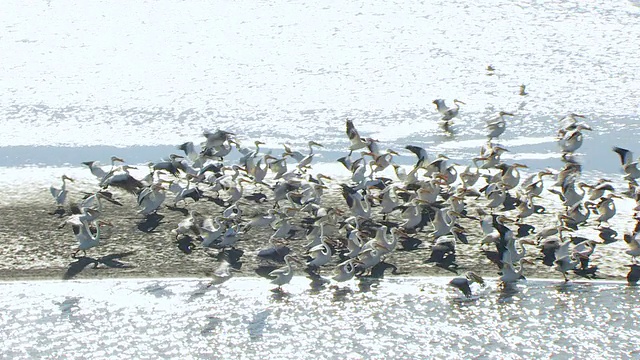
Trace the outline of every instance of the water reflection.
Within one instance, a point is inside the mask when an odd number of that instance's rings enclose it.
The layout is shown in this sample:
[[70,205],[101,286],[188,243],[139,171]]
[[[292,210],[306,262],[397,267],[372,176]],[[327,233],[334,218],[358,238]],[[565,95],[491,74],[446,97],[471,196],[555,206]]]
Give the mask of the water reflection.
[[[21,344],[41,343],[47,350],[40,355],[59,353],[74,354],[78,351],[103,351],[106,356],[116,356],[119,349],[101,345],[100,339],[110,339],[123,347],[151,356],[167,353],[180,357],[206,357],[214,348],[226,357],[263,358],[268,352],[294,358],[301,354],[313,354],[326,358],[343,358],[345,351],[357,353],[365,357],[389,356],[411,358],[459,356],[484,350],[486,356],[542,357],[570,346],[573,356],[588,356],[595,346],[605,356],[634,351],[634,344],[623,341],[612,343],[605,340],[620,335],[621,331],[632,337],[640,336],[640,319],[625,315],[640,299],[637,288],[618,283],[555,282],[531,280],[502,288],[492,279],[484,289],[474,289],[474,296],[466,299],[447,285],[449,279],[427,278],[355,279],[340,286],[328,286],[311,294],[305,277],[295,277],[285,291],[272,292],[265,279],[233,278],[224,284],[224,291],[206,291],[206,281],[179,279],[72,281],[63,282],[7,283],[0,285],[3,293],[0,304],[5,310],[0,325],[6,335],[0,349],[5,354],[14,354],[18,338]],[[587,344],[552,335],[569,331],[577,337],[588,336],[595,330],[599,335]],[[83,335],[72,342],[60,341],[82,328]],[[143,350],[138,344],[164,344]],[[538,340],[520,342],[514,347],[512,341],[517,338]],[[616,327],[599,327],[604,322],[615,322]],[[39,306],[44,301],[54,305],[48,308]],[[549,344],[547,348],[540,348],[539,343]]]

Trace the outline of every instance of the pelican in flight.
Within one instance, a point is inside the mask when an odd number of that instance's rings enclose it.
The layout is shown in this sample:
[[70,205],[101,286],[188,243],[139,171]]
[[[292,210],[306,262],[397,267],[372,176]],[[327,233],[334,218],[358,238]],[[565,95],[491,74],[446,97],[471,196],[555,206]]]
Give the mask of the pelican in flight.
[[229,280],[232,276],[232,272],[237,272],[237,270],[232,267],[227,261],[223,261],[218,268],[214,271],[212,275],[213,279],[206,285],[206,289],[212,286],[221,284]]
[[465,103],[456,99],[452,100],[456,107],[447,107],[443,99],[435,99],[432,103],[436,105],[437,110],[442,116],[441,120],[448,122],[457,116],[458,116],[460,106],[459,104],[467,105]]
[[626,149],[618,147],[614,147],[613,150],[615,152],[620,156],[621,163],[626,176],[625,178],[629,180],[634,180],[640,178],[640,170],[638,167],[638,160],[634,161],[632,152]]
[[352,120],[346,119],[346,132],[351,143],[349,147],[350,152],[349,155],[355,150],[363,149],[369,146],[369,142],[362,139],[354,125]]
[[459,277],[452,279],[449,283],[449,285],[454,287],[460,290],[464,295],[464,296],[468,298],[472,296],[472,292],[470,287],[472,283],[477,283],[484,287],[485,285],[483,278],[473,272],[470,271],[466,273],[465,277]]
[[53,186],[50,187],[50,191],[58,207],[59,208],[63,207],[66,200],[66,197],[68,192],[66,189],[66,182],[67,180],[73,182],[74,182],[74,180],[66,175],[62,175],[61,180],[62,178],[62,185],[59,189]]

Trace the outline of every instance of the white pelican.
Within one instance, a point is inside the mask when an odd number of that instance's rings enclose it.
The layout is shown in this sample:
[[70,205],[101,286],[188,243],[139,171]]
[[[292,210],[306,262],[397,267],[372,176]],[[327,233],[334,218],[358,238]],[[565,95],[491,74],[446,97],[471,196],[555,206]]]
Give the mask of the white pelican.
[[380,205],[381,206],[380,213],[383,214],[383,219],[386,219],[387,215],[397,209],[402,203],[397,200],[397,196],[395,190],[396,187],[394,185],[390,185],[383,189],[380,195],[381,196]]
[[588,130],[592,130],[590,128],[581,126],[580,125],[574,130],[570,131],[565,134],[562,138],[558,139],[558,143],[561,148],[563,153],[572,153],[579,149],[582,145],[583,141],[583,135],[581,130],[583,129]]
[[102,169],[98,161],[89,161],[85,162],[82,162],[82,164],[88,166],[92,174],[100,181],[101,181],[106,177],[107,173],[104,169]]
[[282,286],[289,283],[293,276],[293,270],[290,261],[292,260],[298,262],[292,255],[289,254],[284,256],[285,266],[281,268],[271,271],[268,275],[271,277],[277,277],[270,282],[278,286],[276,290],[280,291]]
[[501,163],[495,167],[501,170],[501,178],[500,180],[504,186],[504,190],[509,190],[514,188],[519,185],[520,179],[520,173],[517,168],[529,168],[525,165],[517,163],[513,163],[512,165],[506,165],[505,163]]
[[62,185],[59,189],[53,186],[50,187],[50,191],[58,207],[59,208],[63,207],[66,200],[67,195],[68,191],[66,189],[66,181],[68,180],[72,182],[74,182],[74,180],[66,175],[62,175],[61,179],[62,181]]
[[422,201],[418,199],[413,199],[402,213],[402,217],[406,220],[399,226],[405,230],[413,230],[417,228],[422,222],[422,208],[420,204]]
[[506,199],[507,194],[502,184],[498,183],[499,184],[490,184],[485,191],[485,195],[489,202],[486,206],[490,208],[492,211],[497,208],[503,205],[503,204]]
[[268,227],[277,220],[277,215],[276,217],[277,211],[274,209],[269,209],[265,215],[258,215],[252,218],[249,222],[244,225],[243,231],[246,232],[252,228],[261,228]]
[[521,186],[524,190],[526,194],[531,194],[535,196],[540,196],[544,188],[543,176],[553,175],[551,171],[547,169],[544,170],[540,171],[529,176],[522,181]]
[[563,200],[563,205],[569,208],[580,202],[584,199],[586,192],[585,187],[589,186],[585,182],[580,182],[577,184],[577,188],[580,189],[580,192],[576,191],[576,187],[573,180],[568,180],[563,184],[562,191],[562,195],[561,200]]
[[290,222],[291,218],[290,217],[286,217],[275,223],[275,230],[274,234],[270,237],[275,239],[278,238],[284,239],[289,238],[289,234],[294,228],[292,224]]
[[525,84],[521,84],[520,86],[519,95],[521,96],[525,96],[529,94],[526,91],[526,86]]
[[427,165],[428,155],[425,149],[424,148],[412,145],[408,145],[404,148],[410,151],[416,155],[418,159],[415,165],[414,164],[414,168],[422,168],[422,167]]
[[521,259],[517,262],[519,266],[517,270],[515,268],[514,263],[506,262],[503,263],[502,274],[500,277],[500,281],[501,281],[503,285],[509,285],[514,283],[524,278],[523,274],[524,268],[523,263],[531,263],[525,259]]
[[634,161],[632,152],[626,149],[618,147],[614,147],[613,149],[620,157],[621,163],[624,171],[626,175],[625,179],[632,179],[634,180],[640,178],[640,170],[638,167],[638,160]]
[[457,217],[462,215],[450,209],[439,209],[435,211],[435,216],[432,223],[434,230],[429,234],[436,239],[442,236],[447,235],[451,233],[452,229],[456,224]]
[[555,269],[563,274],[565,281],[568,281],[567,272],[575,269],[579,263],[579,262],[575,260],[573,256],[569,251],[569,246],[572,240],[568,240],[561,243],[559,247],[555,250],[555,254],[556,260],[554,261]]
[[636,263],[636,259],[640,254],[640,238],[638,237],[638,233],[634,233],[632,234],[625,234],[624,236],[624,240],[627,244],[629,249],[624,251],[626,252],[625,253],[631,256],[634,263]]
[[345,199],[350,210],[353,215],[368,219],[371,217],[371,210],[372,210],[368,201],[364,196],[354,189],[344,184],[341,184],[342,188],[342,194]]
[[[380,255],[384,255],[394,251],[397,246],[398,241],[398,237],[400,234],[404,235],[405,234],[401,229],[397,228],[392,228],[390,232],[391,240],[388,239],[387,234],[387,226],[383,225],[376,230],[376,235],[374,239],[369,240],[375,242],[376,246],[379,250]],[[365,244],[362,248],[367,248],[374,247],[373,244]]]
[[214,133],[207,130],[203,131],[203,135],[206,139],[204,146],[204,150],[208,149],[220,147],[227,141],[231,139],[236,134],[222,130],[217,129]]
[[470,170],[470,166],[467,166],[463,172],[459,174],[459,176],[465,188],[474,186],[479,179],[480,175],[478,166],[476,165],[475,173]]
[[[145,186],[142,183],[129,174],[129,169],[135,169],[137,168],[127,165],[123,165],[118,167],[111,170],[102,181],[100,185],[101,187],[106,189],[110,186],[118,187],[127,191],[134,194]],[[122,161],[120,158],[118,161]]]
[[564,117],[559,120],[560,128],[558,132],[557,137],[559,139],[563,138],[566,133],[576,129],[578,125],[590,127],[584,123],[578,123],[578,120],[575,118],[584,118],[586,116],[573,113],[571,113]]
[[368,142],[362,139],[359,134],[352,121],[348,119],[346,121],[346,132],[351,144],[349,147],[350,154],[355,150],[364,149],[362,148],[368,147]]
[[196,162],[200,156],[199,155],[198,150],[197,152],[193,142],[187,142],[182,144],[177,147],[180,150],[184,151],[184,152],[188,159],[192,162]]
[[327,244],[325,236],[320,239],[320,244],[309,249],[308,253],[312,260],[308,261],[306,265],[313,267],[320,267],[326,264],[331,261],[332,253],[331,247]]
[[[300,170],[307,168],[309,168],[315,154],[312,152],[306,156],[297,164],[297,168]],[[323,147],[324,146],[320,144],[315,142],[311,142],[312,145],[315,146]]]
[[348,252],[343,255],[349,258],[354,258],[358,256],[363,247],[364,243],[363,239],[364,235],[361,231],[357,229],[352,229],[349,233],[347,237],[347,243],[346,247]]
[[390,166],[393,162],[393,155],[399,155],[397,152],[391,149],[387,149],[385,153],[379,154],[375,154],[371,152],[364,153],[363,155],[369,155],[373,157],[375,167],[372,171],[377,172],[383,171]]
[[[202,246],[206,248],[208,247],[212,247],[213,244],[219,240],[221,236],[225,233],[227,229],[226,225],[220,224],[220,217],[213,218],[215,219],[207,218],[205,219],[199,229],[202,242]],[[215,226],[213,225],[215,221]]]
[[146,216],[156,212],[166,199],[166,193],[164,188],[161,183],[157,183],[143,189],[138,195],[137,199],[138,207],[140,208],[139,213],[140,213]]
[[503,116],[515,116],[514,114],[502,111],[498,112],[498,117],[492,120],[488,121],[485,127],[487,131],[487,137],[491,140],[498,137],[503,134],[506,128],[506,122]]
[[[588,206],[586,206],[587,202],[585,202],[585,207],[580,201],[567,210],[566,217],[575,225],[584,224],[588,219],[590,215],[590,210]],[[584,214],[582,210],[583,206],[585,210]]]
[[442,116],[441,120],[445,121],[449,121],[458,116],[460,106],[459,104],[467,105],[465,103],[456,99],[452,100],[456,107],[447,107],[443,99],[436,99],[431,102],[436,105],[437,110]]
[[331,278],[337,282],[342,282],[347,281],[353,278],[355,274],[355,270],[356,268],[354,259],[349,259],[337,265],[335,269],[335,275]]
[[526,194],[519,197],[520,203],[517,207],[518,213],[516,220],[517,223],[521,223],[523,219],[532,215],[535,211],[535,207],[532,198],[536,195],[530,194]]
[[181,234],[186,234],[190,232],[197,234],[200,232],[199,227],[204,220],[201,214],[194,210],[190,210],[190,215],[178,223],[176,228],[171,231],[176,237]]
[[551,226],[546,227],[538,231],[536,235],[536,240],[539,241],[547,237],[558,234],[562,239],[562,231],[572,231],[572,229],[568,228],[564,225],[564,220],[569,219],[566,215],[562,214],[558,214],[556,224]]
[[526,250],[523,244],[534,245],[536,244],[529,240],[523,239],[519,240],[515,238],[513,233],[514,232],[510,231],[505,234],[506,247],[506,251],[502,255],[502,262],[514,264],[518,263],[523,260],[526,254]]
[[229,280],[232,276],[232,272],[237,272],[237,270],[232,267],[227,261],[222,261],[218,268],[213,272],[212,277],[213,279],[206,285],[206,289],[212,286],[221,284]]
[[173,201],[173,206],[176,207],[179,202],[184,201],[186,205],[186,198],[191,198],[195,201],[199,201],[202,196],[202,192],[197,186],[191,187],[191,179],[194,177],[188,173],[186,176],[187,181],[187,185],[185,187],[181,186],[178,182],[174,181],[170,182],[169,190],[176,194],[176,195]]
[[472,158],[475,164],[478,160],[484,161],[480,167],[482,169],[489,169],[494,167],[501,162],[500,158],[503,153],[510,150],[498,145],[494,145],[496,146],[491,146],[489,150],[485,152],[481,153],[481,157]]
[[605,191],[615,192],[615,190],[611,184],[609,180],[601,179],[593,186],[586,186],[589,190],[589,200],[593,201],[600,198],[604,196]]
[[90,226],[87,222],[84,222],[80,225],[73,225],[72,227],[75,237],[76,241],[78,241],[78,245],[77,250],[73,253],[72,257],[76,258],[79,251],[83,251],[85,258],[86,256],[86,250],[87,250],[96,246],[100,244],[101,229],[101,225],[111,225],[110,222],[103,221],[99,221],[94,228],[96,229],[95,236],[92,232]]
[[606,197],[602,198],[600,202],[597,205],[597,209],[600,216],[596,219],[599,225],[604,222],[608,222],[616,213],[616,208],[614,203],[613,198],[622,198],[610,192]]
[[462,292],[464,296],[468,298],[472,296],[472,292],[470,287],[472,283],[477,283],[484,287],[485,283],[482,277],[470,271],[465,274],[465,277],[459,277],[452,279],[449,283],[449,285],[454,287],[458,289]]
[[368,248],[361,251],[357,258],[358,263],[358,267],[363,270],[367,270],[380,263],[381,259],[381,255],[380,250],[382,247],[377,243],[372,247]]

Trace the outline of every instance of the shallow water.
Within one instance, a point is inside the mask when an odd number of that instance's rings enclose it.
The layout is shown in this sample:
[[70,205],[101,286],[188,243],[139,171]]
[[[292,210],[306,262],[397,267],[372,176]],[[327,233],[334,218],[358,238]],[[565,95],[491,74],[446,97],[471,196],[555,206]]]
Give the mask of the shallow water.
[[348,283],[339,290],[328,288],[310,291],[308,279],[299,277],[284,287],[286,292],[279,295],[270,291],[271,286],[267,280],[258,278],[235,278],[216,288],[200,290],[207,281],[176,279],[10,282],[0,284],[3,295],[0,304],[5,310],[0,320],[0,353],[9,358],[57,357],[74,358],[86,357],[99,358],[128,357],[145,358],[172,357],[245,358],[249,359],[313,357],[328,358],[486,358],[507,359],[530,358],[634,358],[639,356],[636,340],[640,333],[640,320],[632,314],[640,298],[638,288],[619,283],[569,283],[529,280],[510,290],[498,290],[492,280],[486,289],[475,288],[476,294],[471,300],[463,298],[441,278],[398,278],[359,283]]
[[[282,141],[301,147],[311,138],[324,144],[329,152],[345,152],[344,119],[353,118],[362,134],[380,140],[382,147],[400,148],[411,143],[467,161],[485,141],[483,121],[501,109],[516,112],[501,140],[512,152],[504,156],[538,167],[561,164],[554,138],[557,117],[570,112],[584,113],[595,131],[587,135],[582,150],[585,169],[614,173],[618,170],[617,156],[609,150],[613,144],[633,149],[637,145],[640,66],[636,60],[636,34],[640,33],[640,9],[635,2],[604,0],[586,3],[577,1],[550,2],[493,0],[470,6],[464,2],[414,1],[372,4],[362,3],[285,1],[269,2],[182,2],[168,0],[156,2],[115,5],[110,2],[46,1],[34,4],[8,0],[1,15],[4,33],[0,40],[5,55],[0,70],[0,120],[2,124],[0,166],[79,164],[78,152],[88,159],[106,160],[112,154],[132,157],[133,163],[155,161],[172,150],[169,146],[200,138],[201,130],[221,128],[237,132],[244,140],[261,140],[279,151]],[[438,115],[431,101],[436,98],[460,99],[466,102],[451,133],[443,131],[437,123]],[[527,84],[529,96],[518,96],[518,85]],[[491,63],[497,69],[490,77],[485,69]],[[335,154],[327,154],[324,161],[333,161]],[[124,154],[111,147],[125,147]]]

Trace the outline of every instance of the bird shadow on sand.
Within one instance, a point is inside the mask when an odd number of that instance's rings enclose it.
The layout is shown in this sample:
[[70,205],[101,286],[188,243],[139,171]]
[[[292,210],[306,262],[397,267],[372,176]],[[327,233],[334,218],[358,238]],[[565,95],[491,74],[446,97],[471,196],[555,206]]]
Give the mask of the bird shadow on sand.
[[166,208],[169,210],[178,212],[182,213],[182,215],[186,216],[189,214],[189,210],[185,208],[176,206],[172,206],[166,205]]
[[148,215],[141,221],[137,224],[137,228],[141,231],[147,233],[154,233],[156,228],[162,223],[162,218],[163,220],[165,216],[155,213]]
[[101,264],[108,268],[119,268],[121,269],[134,268],[133,265],[123,263],[119,260],[135,253],[136,252],[126,252],[124,253],[119,253],[107,255],[99,258],[93,258],[85,256],[76,258],[76,261],[72,262],[63,276],[64,280],[72,279],[85,269],[89,265],[93,264],[93,269],[98,269]]
[[258,192],[254,192],[253,194],[245,196],[244,198],[250,201],[252,201],[258,204],[260,204],[265,202],[268,200],[266,195],[264,193]]
[[617,236],[618,235],[617,231],[607,227],[603,227],[599,229],[599,236],[604,242],[604,244],[609,244],[617,241],[616,235]]
[[57,208],[55,211],[47,213],[50,215],[56,215],[60,218],[61,218],[66,214],[66,210],[63,208]]

